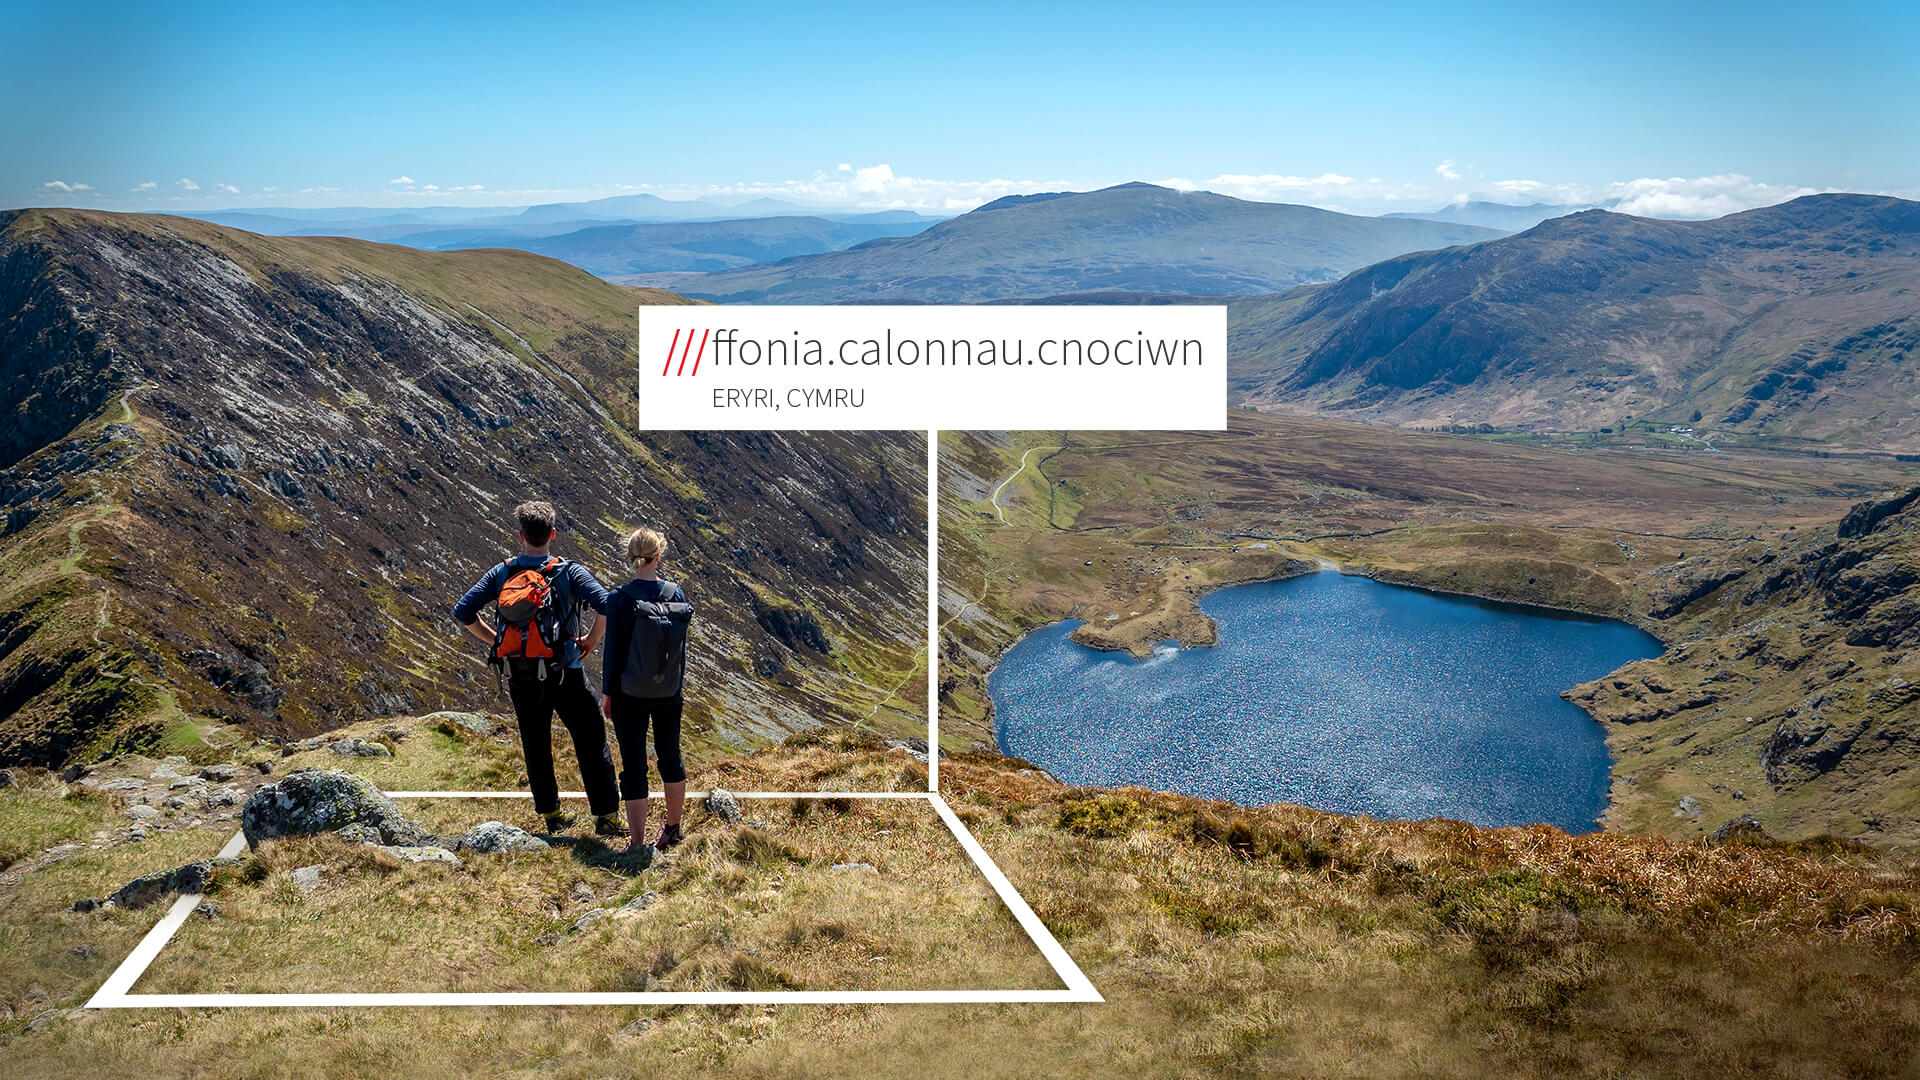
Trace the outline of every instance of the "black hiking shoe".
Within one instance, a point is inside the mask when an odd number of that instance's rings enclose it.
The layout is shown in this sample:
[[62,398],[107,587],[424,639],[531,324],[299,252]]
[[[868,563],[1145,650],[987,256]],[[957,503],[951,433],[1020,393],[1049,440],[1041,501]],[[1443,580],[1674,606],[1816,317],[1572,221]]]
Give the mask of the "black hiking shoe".
[[628,835],[628,831],[622,824],[617,813],[604,814],[594,817],[594,835],[605,837],[624,837]]
[[578,816],[562,808],[541,814],[545,831],[552,833],[564,832],[576,822]]
[[681,843],[684,838],[681,824],[667,824],[663,828],[654,842],[654,847],[662,852],[672,849]]

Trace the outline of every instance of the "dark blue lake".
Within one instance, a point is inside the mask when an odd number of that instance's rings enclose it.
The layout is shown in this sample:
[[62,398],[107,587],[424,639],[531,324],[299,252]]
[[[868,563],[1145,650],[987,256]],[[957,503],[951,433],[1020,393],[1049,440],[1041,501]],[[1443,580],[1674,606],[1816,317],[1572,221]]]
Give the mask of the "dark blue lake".
[[988,680],[1001,748],[1075,784],[1143,786],[1254,805],[1285,801],[1327,810],[1401,819],[1444,817],[1490,826],[1548,823],[1572,832],[1592,831],[1607,802],[1610,759],[1600,725],[1559,696],[1563,690],[1663,650],[1657,639],[1627,623],[1442,595],[1325,571],[1280,581],[1223,588],[1203,599],[1200,608],[1219,623],[1220,644],[1191,650],[1164,643],[1148,660],[1083,647],[1067,638],[1079,622],[1066,621],[1036,631],[1008,650]]

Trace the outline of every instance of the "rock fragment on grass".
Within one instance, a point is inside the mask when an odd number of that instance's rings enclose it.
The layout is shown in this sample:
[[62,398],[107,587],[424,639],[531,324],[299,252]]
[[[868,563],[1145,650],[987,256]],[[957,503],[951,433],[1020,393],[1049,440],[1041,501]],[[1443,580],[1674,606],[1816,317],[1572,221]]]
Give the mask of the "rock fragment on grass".
[[421,864],[432,863],[459,864],[459,859],[454,852],[445,848],[436,846],[412,846],[374,845],[377,851],[405,863]]
[[295,869],[291,876],[294,885],[303,892],[312,892],[318,888],[322,881],[322,867],[318,865],[311,865]]
[[1771,839],[1757,818],[1750,814],[1742,814],[1721,824],[1709,837],[1710,842],[1716,844],[1739,843],[1763,843]]
[[109,896],[108,901],[120,908],[138,909],[171,895],[197,894],[203,891],[212,867],[211,860],[199,860],[168,870],[145,875],[130,882]]
[[457,839],[453,846],[456,851],[467,851],[484,854],[515,852],[529,852],[546,850],[550,847],[547,842],[517,827],[497,821],[488,821],[477,826]]
[[329,744],[329,748],[332,752],[345,756],[372,757],[392,757],[392,752],[383,744],[356,737],[347,737]]
[[477,736],[488,737],[500,730],[499,724],[484,714],[460,711],[443,711],[430,714],[422,718],[426,722],[444,722]]
[[723,789],[715,788],[708,794],[706,801],[706,808],[711,815],[728,824],[734,824],[740,822],[743,816],[739,802],[733,794]]

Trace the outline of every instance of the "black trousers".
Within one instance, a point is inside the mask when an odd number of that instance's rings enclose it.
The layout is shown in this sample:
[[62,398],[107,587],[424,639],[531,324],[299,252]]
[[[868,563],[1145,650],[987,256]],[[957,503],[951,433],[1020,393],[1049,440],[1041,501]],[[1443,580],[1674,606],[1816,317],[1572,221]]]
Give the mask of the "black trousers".
[[682,782],[687,778],[680,751],[680,730],[684,702],[680,694],[665,698],[638,698],[615,692],[612,696],[612,719],[622,758],[619,782],[622,795],[627,800],[646,799],[649,792],[647,780],[647,733],[651,725],[658,766],[663,783]]
[[581,668],[550,669],[544,681],[531,672],[509,676],[508,688],[518,724],[528,778],[536,812],[544,814],[559,808],[559,798],[550,738],[551,722],[557,713],[573,743],[589,805],[595,816],[616,812],[619,801],[611,755],[597,699]]

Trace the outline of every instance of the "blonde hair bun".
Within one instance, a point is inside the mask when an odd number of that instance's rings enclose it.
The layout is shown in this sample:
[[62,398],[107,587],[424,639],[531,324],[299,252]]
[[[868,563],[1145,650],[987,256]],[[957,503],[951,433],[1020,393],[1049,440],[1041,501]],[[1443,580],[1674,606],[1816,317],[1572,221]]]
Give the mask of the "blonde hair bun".
[[643,526],[633,530],[629,537],[626,549],[627,557],[632,564],[636,566],[664,557],[668,548],[667,538],[660,532]]

